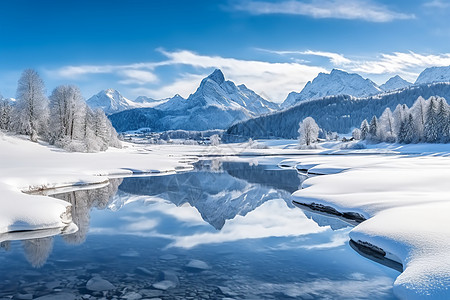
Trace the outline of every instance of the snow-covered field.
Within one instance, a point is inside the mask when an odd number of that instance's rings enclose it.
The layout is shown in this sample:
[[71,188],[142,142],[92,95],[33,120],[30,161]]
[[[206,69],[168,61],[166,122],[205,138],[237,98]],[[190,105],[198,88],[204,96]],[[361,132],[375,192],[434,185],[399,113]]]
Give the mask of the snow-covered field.
[[[0,234],[13,230],[62,228],[70,223],[70,215],[66,214],[68,203],[44,196],[29,195],[22,192],[45,189],[104,183],[112,176],[126,176],[133,173],[148,172],[156,173],[173,172],[189,169],[191,162],[202,156],[243,155],[299,155],[282,162],[281,166],[308,170],[313,173],[326,175],[311,177],[304,184],[304,188],[294,193],[294,200],[303,203],[315,203],[330,206],[341,212],[356,212],[368,219],[355,227],[349,235],[356,242],[369,243],[384,250],[389,258],[397,260],[403,264],[404,270],[396,280],[394,290],[400,298],[409,299],[429,297],[435,299],[450,299],[450,220],[448,216],[450,211],[450,186],[447,182],[450,178],[450,145],[368,145],[366,150],[342,150],[340,143],[325,143],[323,148],[308,150],[297,150],[295,141],[261,141],[239,144],[225,144],[218,147],[175,145],[137,145],[124,143],[124,149],[111,149],[103,153],[68,153],[45,144],[32,143],[25,138],[0,133]],[[348,154],[344,155],[323,155],[319,154]]]
[[402,299],[420,299],[428,297],[434,299],[450,299],[450,291],[450,220],[449,216],[450,206],[450,186],[447,182],[450,178],[450,158],[441,156],[353,155],[337,155],[335,156],[308,156],[284,161],[282,165],[289,165],[315,173],[328,175],[312,177],[305,182],[304,188],[293,194],[294,201],[307,204],[315,203],[330,206],[341,212],[356,212],[368,219],[357,226],[350,232],[350,239],[360,243],[368,243],[384,250],[387,257],[401,262],[405,271],[395,281],[394,292]]
[[69,223],[71,218],[66,211],[68,206],[66,202],[44,196],[30,195],[22,192],[37,191],[37,190],[102,183],[107,182],[109,176],[126,176],[133,173],[146,172],[156,173],[167,172],[173,172],[191,167],[180,161],[180,157],[169,157],[166,151],[128,144],[122,149],[111,149],[102,153],[69,153],[45,144],[32,143],[24,137],[10,136],[0,131],[0,234],[8,231],[32,229],[43,229],[63,227]]

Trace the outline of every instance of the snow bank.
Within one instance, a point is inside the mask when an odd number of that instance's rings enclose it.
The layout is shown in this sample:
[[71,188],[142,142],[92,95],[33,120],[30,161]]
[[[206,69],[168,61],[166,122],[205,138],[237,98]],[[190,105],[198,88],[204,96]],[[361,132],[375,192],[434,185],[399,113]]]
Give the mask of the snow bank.
[[43,196],[30,195],[22,192],[32,192],[46,189],[107,183],[110,176],[125,176],[137,173],[169,173],[193,168],[187,164],[180,162],[181,155],[169,157],[167,149],[155,147],[150,149],[145,147],[126,143],[124,149],[110,149],[106,152],[96,153],[70,153],[43,143],[33,143],[24,137],[7,135],[0,131],[0,233],[22,230],[30,230],[59,228],[66,227],[71,221],[69,204],[63,201]]
[[[450,158],[443,156],[424,156],[341,155],[332,157],[326,156],[307,156],[296,159],[300,166],[315,165],[312,169],[319,169],[330,175],[309,178],[303,185],[304,189],[298,191],[293,194],[294,201],[307,204],[314,203],[332,207],[340,212],[356,212],[368,219],[357,226],[350,232],[350,238],[357,242],[368,243],[384,250],[388,258],[396,260],[402,263],[404,270],[394,283],[394,291],[401,299],[420,299],[424,298],[443,299],[450,299],[450,228],[449,212],[450,208],[450,186],[447,181],[450,176]],[[293,159],[279,164],[293,165]],[[340,173],[333,172],[340,169],[346,169]]]

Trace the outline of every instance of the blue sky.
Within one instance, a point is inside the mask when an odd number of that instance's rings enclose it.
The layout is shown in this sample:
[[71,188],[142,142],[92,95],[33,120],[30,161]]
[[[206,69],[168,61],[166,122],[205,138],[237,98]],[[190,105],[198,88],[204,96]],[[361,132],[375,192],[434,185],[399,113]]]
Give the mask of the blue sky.
[[78,84],[86,98],[103,89],[114,88],[130,99],[142,95],[158,98],[169,97],[177,93],[185,97],[194,92],[201,79],[217,68],[221,68],[227,78],[239,84],[243,83],[270,100],[281,102],[290,91],[300,91],[307,81],[311,80],[320,72],[328,72],[333,68],[356,72],[380,84],[396,73],[412,82],[425,67],[450,65],[450,3],[443,0],[384,1],[378,0],[300,0],[274,1],[266,0],[194,1],[148,0],[106,1],[0,0],[2,15],[0,19],[0,93],[6,97],[14,97],[17,81],[23,68],[35,68],[46,82],[48,93],[59,84]]

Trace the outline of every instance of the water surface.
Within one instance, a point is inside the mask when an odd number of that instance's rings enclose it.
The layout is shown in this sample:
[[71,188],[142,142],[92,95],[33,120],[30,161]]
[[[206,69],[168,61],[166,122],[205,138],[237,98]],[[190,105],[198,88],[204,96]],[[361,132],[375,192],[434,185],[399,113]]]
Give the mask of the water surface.
[[295,299],[395,299],[392,293],[392,284],[398,272],[373,262],[359,255],[348,245],[348,233],[351,229],[343,221],[309,213],[291,204],[290,194],[299,188],[305,178],[294,170],[276,168],[277,158],[272,158],[271,164],[259,165],[254,162],[207,161],[197,164],[195,171],[164,176],[136,177],[112,180],[110,185],[99,189],[76,191],[53,196],[72,202],[74,222],[80,227],[76,233],[60,236],[52,236],[22,241],[3,242],[0,252],[0,297],[55,299],[94,299],[99,298],[116,299]]

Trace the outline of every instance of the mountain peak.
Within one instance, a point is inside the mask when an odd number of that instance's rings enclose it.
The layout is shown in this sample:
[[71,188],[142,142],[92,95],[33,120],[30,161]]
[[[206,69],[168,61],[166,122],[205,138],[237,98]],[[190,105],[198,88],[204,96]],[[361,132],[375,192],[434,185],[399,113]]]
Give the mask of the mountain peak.
[[380,85],[380,88],[384,91],[390,91],[407,87],[413,84],[405,80],[398,75],[396,75],[392,77],[387,81],[384,84]]
[[220,69],[215,69],[213,73],[210,74],[207,78],[212,80],[218,84],[221,85],[225,80],[224,75]]
[[357,97],[364,97],[380,93],[381,90],[371,80],[366,79],[355,73],[350,73],[337,69],[333,69],[329,74],[325,73],[319,73],[317,77],[307,83],[300,93],[291,92],[282,104],[284,108],[292,106],[300,102],[300,101],[318,99],[328,96],[345,95],[349,95]]
[[418,77],[415,83],[416,84],[421,84],[439,82],[450,82],[450,66],[445,66],[441,67],[430,67],[425,69]]

